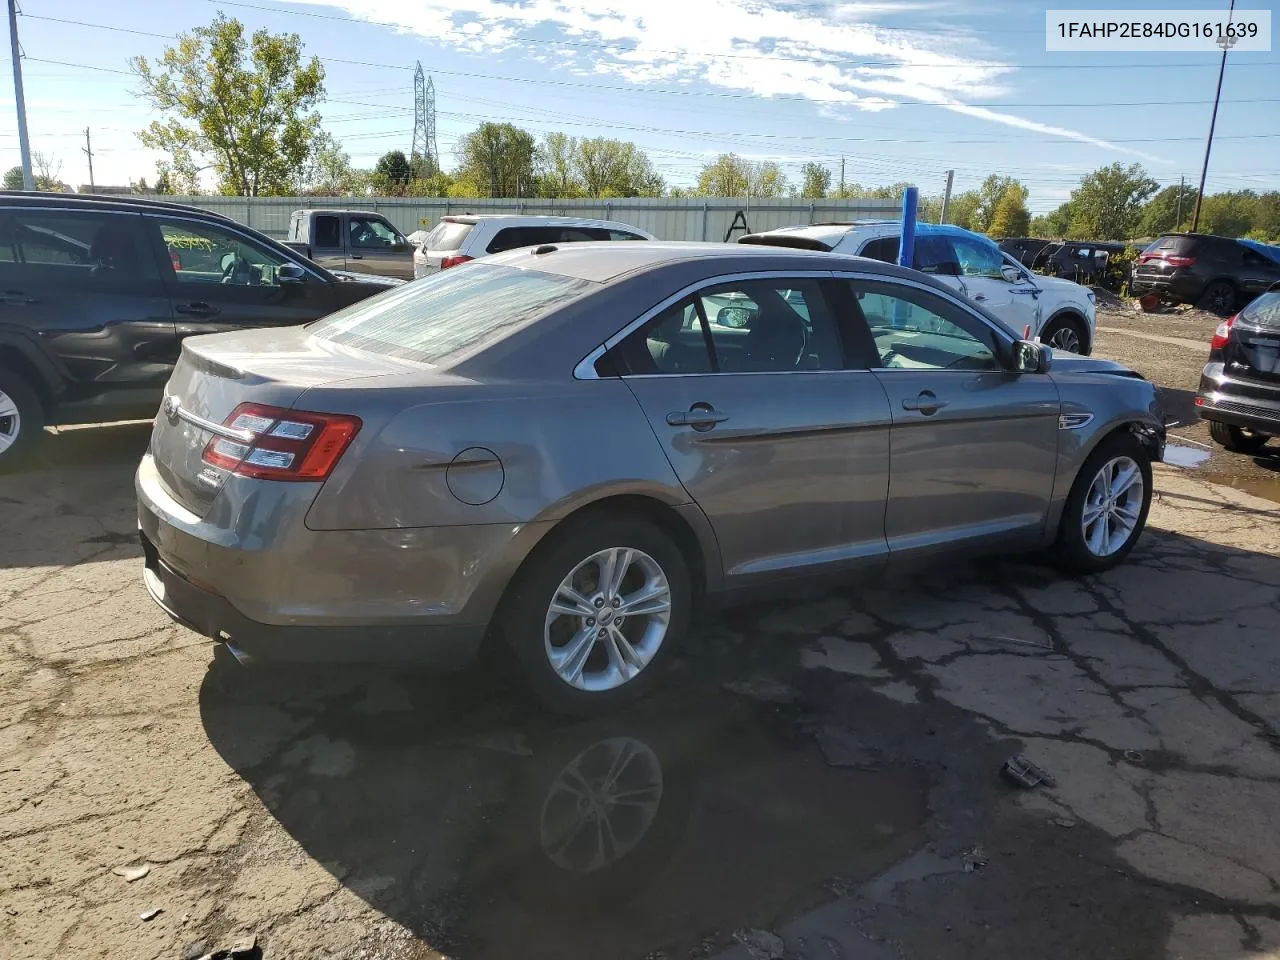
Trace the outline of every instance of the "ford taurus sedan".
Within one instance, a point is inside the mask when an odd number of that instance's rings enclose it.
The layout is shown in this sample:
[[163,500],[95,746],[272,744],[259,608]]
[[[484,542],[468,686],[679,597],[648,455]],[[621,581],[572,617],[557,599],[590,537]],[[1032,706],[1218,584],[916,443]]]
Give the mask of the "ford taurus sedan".
[[1151,462],[1163,456],[1163,423],[1151,383],[1113,362],[1055,356],[927,276],[883,263],[833,254],[736,245],[583,243],[512,251],[402,287],[306,326],[186,339],[136,480],[148,591],[173,618],[248,659],[468,661],[484,642],[505,646],[533,691],[555,710],[600,711],[644,692],[683,643],[698,605],[758,595],[760,588],[955,553],[1051,549],[1070,571],[1100,571],[1124,560],[1143,529],[1151,497]]

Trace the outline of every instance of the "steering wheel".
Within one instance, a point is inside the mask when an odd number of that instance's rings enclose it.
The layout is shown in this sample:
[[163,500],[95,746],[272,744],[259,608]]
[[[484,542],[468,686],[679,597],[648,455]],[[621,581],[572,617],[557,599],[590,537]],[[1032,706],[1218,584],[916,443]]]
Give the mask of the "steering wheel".
[[221,260],[222,274],[221,283],[228,284],[236,283],[235,275],[239,270],[244,269],[247,271],[247,263],[237,254],[232,252],[225,255]]

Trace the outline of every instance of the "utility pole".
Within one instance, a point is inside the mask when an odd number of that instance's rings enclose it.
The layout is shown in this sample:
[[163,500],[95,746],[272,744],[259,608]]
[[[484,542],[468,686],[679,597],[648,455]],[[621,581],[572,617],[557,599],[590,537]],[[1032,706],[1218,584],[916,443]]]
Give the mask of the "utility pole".
[[840,168],[840,184],[839,186],[840,196],[843,200],[845,196],[845,158],[842,154]]
[[35,190],[27,128],[21,64],[21,53],[18,37],[16,0],[8,0],[8,10],[17,120],[24,185],[24,189],[28,191]]
[[1182,217],[1182,207],[1183,197],[1185,190],[1185,175],[1180,175],[1179,191],[1177,197],[1177,210],[1175,222],[1172,229],[1176,232],[1181,223]]
[[95,187],[92,160],[93,156],[90,137],[90,128],[86,127],[85,134],[86,146],[82,149],[88,159],[88,165],[90,193],[95,193]]
[[[1189,232],[1196,232],[1200,215],[1210,154],[1228,51],[1235,42],[1235,37],[1228,36],[1218,40],[1223,49],[1214,101],[1199,185]],[[1234,0],[1230,0],[1228,15],[1228,27],[1231,23],[1234,7]]]
[[954,175],[954,170],[946,170],[946,176],[944,194],[939,223],[946,224],[948,220],[950,201],[952,192]]

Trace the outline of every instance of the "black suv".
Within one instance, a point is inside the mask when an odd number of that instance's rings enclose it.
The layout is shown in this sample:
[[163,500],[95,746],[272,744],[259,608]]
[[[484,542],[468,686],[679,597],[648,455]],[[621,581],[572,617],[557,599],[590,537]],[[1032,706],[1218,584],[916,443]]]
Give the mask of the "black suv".
[[1280,283],[1275,288],[1254,300],[1236,315],[1222,322],[1212,338],[1209,360],[1203,371],[1195,403],[1202,419],[1208,421],[1212,438],[1227,449],[1247,453],[1259,451],[1272,436],[1280,435]]
[[[1280,261],[1241,241],[1206,234],[1172,233],[1160,236],[1141,253],[1134,265],[1130,291],[1135,297],[1153,293],[1164,300],[1198,305],[1202,308],[1223,315],[1232,314],[1238,306],[1267,290],[1280,279]],[[1280,258],[1280,247],[1275,255]]]
[[190,206],[140,199],[0,191],[0,468],[34,445],[45,424],[89,423],[153,417],[185,336],[244,328],[305,323],[401,282],[362,275],[357,280],[331,273],[276,242],[229,219]]

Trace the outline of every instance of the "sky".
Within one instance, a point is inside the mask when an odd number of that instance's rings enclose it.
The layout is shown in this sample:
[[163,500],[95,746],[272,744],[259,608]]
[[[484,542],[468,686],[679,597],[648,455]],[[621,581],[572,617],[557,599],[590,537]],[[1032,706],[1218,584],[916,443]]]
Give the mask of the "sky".
[[[86,0],[22,0],[19,24],[31,148],[55,159],[64,181],[78,187],[89,180],[84,131],[89,127],[96,184],[119,184],[154,175],[158,155],[140,146],[135,133],[154,118],[127,67],[131,56],[158,57],[176,34],[210,21],[220,10],[251,28],[296,33],[325,66],[327,99],[320,109],[325,124],[359,166],[370,166],[388,149],[410,150],[413,122],[413,70],[418,61],[434,81],[441,164],[450,170],[458,138],[484,120],[509,121],[538,134],[549,131],[632,140],[646,150],[669,185],[691,185],[701,165],[722,151],[779,163],[794,182],[810,160],[865,186],[910,180],[926,195],[941,194],[946,170],[955,170],[955,192],[974,188],[990,173],[1015,176],[1028,186],[1032,213],[1049,211],[1066,199],[1082,174],[1105,164],[1140,162],[1160,183],[1197,182],[1220,60],[1217,53],[1046,53],[1045,11],[1074,5],[1020,0],[817,2],[810,0],[434,0],[176,0],[118,0],[108,6]],[[1280,52],[1230,53],[1206,189],[1280,189]],[[0,165],[20,163],[12,85],[0,82]],[[1165,0],[1159,4],[1125,4],[1158,10],[1224,8],[1225,2]],[[1240,0],[1239,8],[1267,8],[1256,0]]]

